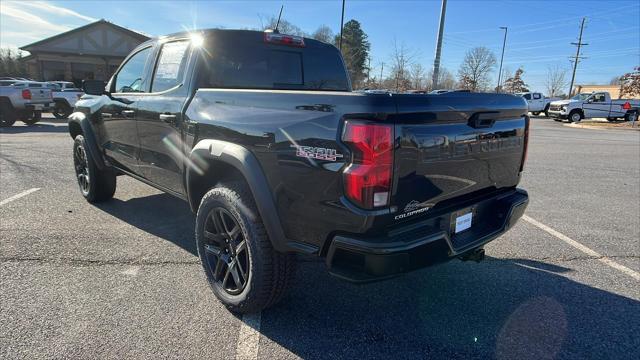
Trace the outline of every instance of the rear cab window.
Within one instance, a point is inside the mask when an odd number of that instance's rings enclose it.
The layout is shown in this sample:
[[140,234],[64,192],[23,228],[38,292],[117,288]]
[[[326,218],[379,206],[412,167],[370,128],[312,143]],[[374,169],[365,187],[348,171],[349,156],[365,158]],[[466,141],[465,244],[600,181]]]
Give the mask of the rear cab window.
[[309,39],[304,39],[306,47],[298,47],[265,43],[260,33],[238,31],[227,33],[212,33],[202,52],[200,87],[209,88],[299,90],[350,91],[348,77],[339,53],[335,47]]
[[166,91],[183,83],[185,69],[188,59],[190,41],[186,40],[181,40],[166,43],[162,45],[152,80],[152,85],[151,92],[159,92]]

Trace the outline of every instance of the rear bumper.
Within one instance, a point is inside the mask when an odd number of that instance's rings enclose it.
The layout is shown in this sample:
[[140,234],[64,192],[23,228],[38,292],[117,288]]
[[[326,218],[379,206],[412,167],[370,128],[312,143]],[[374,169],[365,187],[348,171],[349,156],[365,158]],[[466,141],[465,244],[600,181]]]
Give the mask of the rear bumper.
[[[349,281],[364,282],[379,280],[453,259],[469,253],[491,241],[509,230],[523,214],[528,204],[528,193],[518,188],[470,203],[463,204],[444,213],[439,213],[418,224],[413,224],[405,229],[397,230],[387,236],[379,238],[367,238],[337,235],[333,238],[328,250],[326,262],[331,274]],[[473,209],[474,215],[472,228],[458,234],[453,234],[451,224],[454,213],[464,209]]]
[[48,102],[44,103],[26,103],[25,105],[25,109],[29,111],[45,111],[50,110],[52,102]]

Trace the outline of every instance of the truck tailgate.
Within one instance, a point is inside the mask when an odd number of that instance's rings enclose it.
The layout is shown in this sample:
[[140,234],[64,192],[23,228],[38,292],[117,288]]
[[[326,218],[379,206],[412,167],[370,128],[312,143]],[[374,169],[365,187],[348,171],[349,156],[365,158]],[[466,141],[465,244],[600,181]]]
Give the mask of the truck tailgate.
[[37,104],[48,103],[52,101],[52,93],[51,89],[45,88],[31,88],[27,89],[31,92],[31,98],[28,102],[33,104]]
[[509,95],[453,93],[432,96],[404,95],[396,97],[398,113],[395,123],[396,148],[394,166],[394,187],[392,202],[401,214],[419,209],[432,209],[440,204],[450,203],[456,199],[462,200],[474,193],[483,193],[518,185],[524,153],[527,103],[521,98]]

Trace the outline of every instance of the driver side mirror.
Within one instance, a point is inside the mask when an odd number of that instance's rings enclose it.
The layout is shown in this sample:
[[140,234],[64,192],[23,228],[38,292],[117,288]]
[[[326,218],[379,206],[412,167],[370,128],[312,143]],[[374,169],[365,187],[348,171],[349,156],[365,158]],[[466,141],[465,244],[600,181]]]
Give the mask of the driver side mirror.
[[592,103],[593,101],[593,99],[591,98],[587,100],[587,103]]
[[85,93],[91,95],[102,95],[106,92],[105,90],[106,84],[104,81],[100,80],[84,80],[82,84],[82,88]]

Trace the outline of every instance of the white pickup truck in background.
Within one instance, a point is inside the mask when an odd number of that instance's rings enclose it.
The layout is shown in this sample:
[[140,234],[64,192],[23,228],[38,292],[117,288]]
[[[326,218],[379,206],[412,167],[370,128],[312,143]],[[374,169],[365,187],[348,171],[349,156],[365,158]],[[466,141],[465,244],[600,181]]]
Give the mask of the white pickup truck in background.
[[545,113],[545,116],[549,116],[548,112],[551,102],[557,100],[562,99],[558,97],[549,98],[551,97],[546,97],[541,93],[533,92],[516,93],[515,95],[523,97],[527,101],[528,105],[528,111],[532,113],[532,115],[536,116],[543,112]]
[[567,100],[553,101],[550,106],[548,113],[554,120],[559,121],[566,119],[570,122],[577,122],[583,119],[592,118],[605,118],[610,121],[624,118],[625,120],[634,122],[638,120],[638,115],[640,111],[640,99],[622,99],[612,100],[608,92],[595,92],[591,93],[584,93],[578,94]]
[[53,102],[51,89],[47,87],[46,83],[33,81],[15,80],[4,80],[0,85],[0,127],[11,127],[18,119],[28,125],[32,125],[36,123],[40,120],[43,111],[47,111]]
[[54,103],[54,107],[51,113],[58,119],[66,119],[72,112],[75,105],[76,101],[80,99],[84,94],[81,89],[77,88],[73,82],[61,81],[52,81],[48,83],[48,87],[51,88]]

